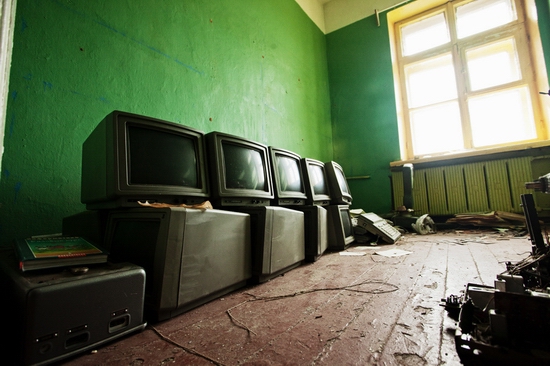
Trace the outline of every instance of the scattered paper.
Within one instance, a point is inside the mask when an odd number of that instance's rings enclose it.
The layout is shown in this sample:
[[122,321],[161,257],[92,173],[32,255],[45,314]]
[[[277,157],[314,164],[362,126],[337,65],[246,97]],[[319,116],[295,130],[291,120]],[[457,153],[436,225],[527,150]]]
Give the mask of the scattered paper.
[[189,205],[183,204],[179,204],[157,203],[150,203],[147,201],[138,201],[138,204],[142,206],[149,207],[157,208],[176,207],[188,208],[203,209],[203,210],[208,209],[213,209],[212,205],[209,201],[205,201],[199,204]]
[[399,249],[389,249],[391,250],[379,251],[374,253],[376,254],[388,257],[393,257],[405,255],[413,253],[412,252]]
[[363,256],[367,253],[363,252],[353,251],[349,252],[347,251],[343,251],[338,253],[342,256]]
[[369,246],[359,246],[353,247],[357,250],[369,250],[376,249],[380,248],[376,245],[373,245]]

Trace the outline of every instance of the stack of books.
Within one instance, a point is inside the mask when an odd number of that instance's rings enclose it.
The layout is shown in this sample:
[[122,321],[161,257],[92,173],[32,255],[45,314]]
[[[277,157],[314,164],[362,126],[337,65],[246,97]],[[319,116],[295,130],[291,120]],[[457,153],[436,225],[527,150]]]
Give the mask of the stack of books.
[[23,271],[70,266],[80,266],[107,262],[108,257],[108,253],[104,250],[93,244],[81,237],[67,236],[43,236],[17,240],[14,243],[14,247],[19,263],[19,269]]

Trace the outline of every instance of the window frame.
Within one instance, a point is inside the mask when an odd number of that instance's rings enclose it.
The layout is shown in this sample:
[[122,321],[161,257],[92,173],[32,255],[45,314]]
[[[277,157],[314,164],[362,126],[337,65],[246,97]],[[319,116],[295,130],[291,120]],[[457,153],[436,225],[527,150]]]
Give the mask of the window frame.
[[[430,0],[426,1],[417,1],[387,13],[393,64],[401,153],[401,162],[437,159],[443,157],[448,159],[450,155],[464,156],[484,154],[496,150],[500,151],[520,148],[550,145],[548,138],[548,112],[550,104],[542,99],[539,91],[547,89],[543,86],[547,81],[545,65],[543,61],[542,48],[535,18],[533,14],[534,4],[533,0],[513,0],[516,9],[517,19],[508,24],[457,40],[454,8],[474,0],[453,1]],[[450,52],[452,53],[458,96],[458,101],[462,119],[463,142],[464,150],[456,152],[445,152],[423,156],[414,156],[412,141],[412,131],[406,92],[406,80],[404,71],[406,65]],[[537,138],[530,140],[499,144],[477,148],[473,146],[473,138],[468,115],[467,99],[520,85],[528,85],[533,108]],[[466,51],[479,46],[506,39],[514,37],[522,76],[520,80],[488,88],[472,91],[466,73],[461,71],[466,67]],[[409,56],[402,55],[400,32],[400,27],[429,17],[441,12],[445,13],[450,32],[450,42]]]

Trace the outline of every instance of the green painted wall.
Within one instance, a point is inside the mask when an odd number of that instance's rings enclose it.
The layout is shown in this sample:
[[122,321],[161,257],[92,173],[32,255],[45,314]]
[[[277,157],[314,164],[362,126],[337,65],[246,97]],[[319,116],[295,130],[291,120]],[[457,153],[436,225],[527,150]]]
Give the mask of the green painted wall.
[[347,177],[370,176],[370,179],[350,179],[349,183],[353,198],[353,207],[384,214],[391,210],[391,192],[389,162],[400,159],[396,112],[388,32],[384,16],[380,19],[382,24],[379,28],[374,17],[369,17],[327,35],[328,58],[331,98],[334,158],[343,167]]
[[292,150],[304,156],[325,160],[332,159],[332,139],[325,37],[294,0],[168,0],[160,1],[136,0],[98,1],[78,0],[18,0],[16,23],[0,187],[0,243],[7,243],[16,238],[61,231],[61,218],[85,209],[80,202],[81,144],[98,122],[112,110],[118,109],[180,123],[208,132],[216,130],[243,136],[267,144]]

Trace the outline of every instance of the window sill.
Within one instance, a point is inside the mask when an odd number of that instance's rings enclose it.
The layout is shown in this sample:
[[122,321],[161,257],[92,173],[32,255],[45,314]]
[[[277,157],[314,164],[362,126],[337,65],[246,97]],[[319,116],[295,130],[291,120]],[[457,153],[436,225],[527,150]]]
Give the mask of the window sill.
[[507,146],[483,150],[454,153],[444,155],[407,160],[403,160],[390,162],[390,168],[396,168],[401,167],[407,163],[415,165],[419,164],[440,165],[450,165],[462,163],[465,161],[482,160],[490,160],[497,159],[512,155],[538,155],[541,153],[535,150],[540,150],[543,148],[550,147],[550,140],[547,140],[539,142],[519,145]]

